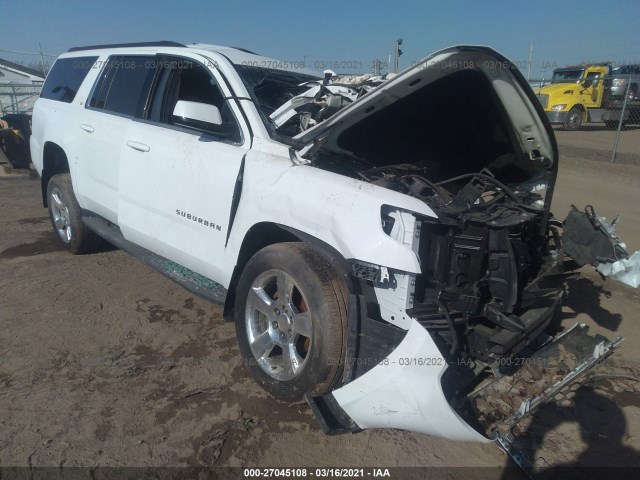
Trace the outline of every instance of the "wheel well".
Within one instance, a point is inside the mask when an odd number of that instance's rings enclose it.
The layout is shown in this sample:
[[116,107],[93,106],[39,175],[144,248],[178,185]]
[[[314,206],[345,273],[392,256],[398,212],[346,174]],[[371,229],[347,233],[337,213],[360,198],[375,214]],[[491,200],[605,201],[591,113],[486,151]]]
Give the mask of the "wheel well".
[[232,314],[235,301],[236,289],[237,284],[246,264],[259,250],[273,244],[287,242],[305,242],[328,260],[334,268],[344,275],[347,282],[347,288],[351,291],[355,289],[348,280],[347,275],[350,271],[350,264],[336,249],[322,241],[304,232],[282,225],[264,222],[255,225],[249,229],[243,241],[227,292],[224,308],[223,315],[226,320],[232,320]]
[[232,320],[233,309],[235,301],[236,287],[241,274],[246,264],[253,255],[263,248],[276,243],[289,242],[297,242],[301,240],[291,232],[281,228],[278,224],[264,222],[256,224],[250,228],[244,238],[226,295],[223,316],[228,320]]
[[43,167],[41,181],[41,187],[43,203],[43,207],[47,207],[47,195],[46,195],[48,183],[52,176],[62,173],[70,173],[69,165],[67,157],[63,149],[58,145],[52,142],[46,142],[43,151]]

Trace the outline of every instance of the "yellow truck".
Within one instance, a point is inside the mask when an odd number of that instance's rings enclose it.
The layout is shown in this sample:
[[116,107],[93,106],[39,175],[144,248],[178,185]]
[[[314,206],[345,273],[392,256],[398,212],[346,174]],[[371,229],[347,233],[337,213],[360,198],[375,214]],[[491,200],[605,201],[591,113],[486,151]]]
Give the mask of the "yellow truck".
[[608,96],[603,78],[610,73],[610,64],[589,64],[587,65],[571,66],[555,69],[550,84],[535,91],[549,119],[552,124],[561,124],[567,130],[578,130],[583,122],[604,122],[608,125],[618,121],[620,116],[620,109],[608,108]]

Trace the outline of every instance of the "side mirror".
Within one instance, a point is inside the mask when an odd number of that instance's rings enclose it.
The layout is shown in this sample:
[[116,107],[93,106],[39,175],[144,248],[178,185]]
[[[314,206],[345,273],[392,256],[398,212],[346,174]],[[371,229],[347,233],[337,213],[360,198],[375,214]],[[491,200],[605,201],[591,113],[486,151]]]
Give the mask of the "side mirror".
[[188,125],[194,122],[201,122],[216,125],[222,125],[222,118],[219,108],[213,105],[197,102],[179,100],[176,105],[173,112],[174,122],[184,125]]
[[582,82],[582,86],[585,88],[587,88],[591,87],[592,83],[592,81],[591,79],[587,79]]

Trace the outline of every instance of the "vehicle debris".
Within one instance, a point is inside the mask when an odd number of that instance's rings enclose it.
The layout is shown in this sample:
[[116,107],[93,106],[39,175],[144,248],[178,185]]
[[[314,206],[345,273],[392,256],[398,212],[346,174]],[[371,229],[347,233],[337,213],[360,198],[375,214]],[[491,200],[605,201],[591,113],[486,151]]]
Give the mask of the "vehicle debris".
[[595,269],[605,277],[609,277],[635,288],[640,287],[640,251],[636,251],[627,258],[620,259],[612,263],[602,263]]
[[553,398],[566,387],[575,382],[593,366],[608,357],[623,340],[622,336],[609,341],[600,335],[590,336],[586,324],[577,324],[557,339],[529,356],[511,359],[508,366],[512,373],[504,375],[477,389],[468,395],[472,407],[477,413],[479,422],[484,425],[488,436],[495,437],[498,430],[505,434],[527,417],[531,415],[542,405]]
[[640,284],[640,250],[631,255],[627,252],[625,244],[617,237],[615,230],[619,217],[610,222],[604,217],[597,215],[593,207],[588,204],[582,213],[574,205],[563,224],[566,231],[562,237],[564,250],[579,266],[590,264],[604,277],[610,277],[636,289]]
[[[266,75],[258,80],[259,91],[266,88],[267,83],[276,82],[282,82],[286,84],[289,92],[295,93],[303,90],[283,104],[268,116],[278,130],[292,134],[298,133],[311,127],[325,120],[347,105],[385,82],[387,78],[393,78],[392,73],[385,76],[368,74],[360,75],[337,75],[330,71],[326,71],[324,80],[307,81],[296,85],[290,84],[291,78],[287,77],[278,79]],[[304,78],[298,77],[299,81]]]

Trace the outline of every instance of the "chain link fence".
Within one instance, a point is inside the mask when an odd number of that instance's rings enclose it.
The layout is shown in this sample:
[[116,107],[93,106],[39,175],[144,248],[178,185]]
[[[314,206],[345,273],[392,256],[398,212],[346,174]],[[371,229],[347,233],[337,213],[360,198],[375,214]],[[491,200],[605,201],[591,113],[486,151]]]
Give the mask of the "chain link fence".
[[611,161],[615,162],[619,151],[621,155],[628,155],[640,154],[640,97],[637,92],[640,84],[640,67],[635,75],[625,75],[617,76],[613,74],[610,79],[605,79],[605,107],[618,113],[617,117],[605,121],[605,126],[616,131]]
[[40,93],[42,86],[37,84],[0,83],[0,116],[4,116],[10,114],[32,114],[33,106]]

